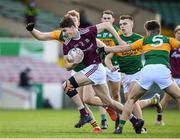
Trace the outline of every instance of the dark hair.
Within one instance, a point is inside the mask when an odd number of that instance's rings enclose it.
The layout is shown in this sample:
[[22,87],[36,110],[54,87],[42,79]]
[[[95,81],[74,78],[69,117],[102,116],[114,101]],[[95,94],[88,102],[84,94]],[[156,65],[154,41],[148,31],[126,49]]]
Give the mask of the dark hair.
[[160,31],[161,26],[159,22],[156,20],[149,20],[151,21],[146,21],[144,25],[144,26],[147,31],[151,31],[153,33],[159,33]]
[[75,28],[75,24],[73,20],[69,15],[65,15],[64,18],[60,21],[60,25],[59,23],[60,28],[70,27],[74,26]]
[[133,21],[134,20],[132,16],[130,15],[122,15],[118,18],[120,18],[120,20],[129,19]]
[[107,10],[103,11],[103,14],[109,14],[113,16],[114,18],[114,12],[110,10]]
[[23,71],[28,72],[30,72],[32,70],[28,67]]

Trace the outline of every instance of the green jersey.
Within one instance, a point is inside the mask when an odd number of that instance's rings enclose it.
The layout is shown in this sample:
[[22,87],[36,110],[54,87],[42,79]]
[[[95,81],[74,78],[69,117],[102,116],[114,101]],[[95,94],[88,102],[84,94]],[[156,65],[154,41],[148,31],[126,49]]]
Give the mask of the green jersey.
[[[118,45],[118,43],[114,36],[108,31],[106,30],[102,32],[96,35],[98,36],[96,38],[100,40],[108,46],[112,47],[113,46]],[[113,25],[114,28],[120,36],[121,32],[119,28],[115,25]],[[113,65],[117,65],[116,57],[113,57],[112,60]],[[100,57],[101,57],[102,61],[104,61],[105,55],[102,54]]]
[[138,48],[143,50],[145,58],[145,65],[152,64],[163,64],[167,66],[168,68],[170,67],[169,60],[169,55],[171,48],[178,48],[179,46],[179,41],[175,40],[174,38],[168,37],[161,35],[152,35],[148,37],[146,37],[137,41],[132,44],[131,43],[131,48],[134,49],[138,49]]
[[[142,52],[141,49],[135,49],[137,50],[132,50],[125,52],[117,53],[115,54],[117,62],[118,62],[120,70],[120,72],[127,74],[133,74],[141,70],[143,66],[141,60],[141,56]],[[127,43],[130,44],[142,38],[142,36],[138,34],[134,33],[131,36],[127,37],[122,34],[120,36],[121,39]]]

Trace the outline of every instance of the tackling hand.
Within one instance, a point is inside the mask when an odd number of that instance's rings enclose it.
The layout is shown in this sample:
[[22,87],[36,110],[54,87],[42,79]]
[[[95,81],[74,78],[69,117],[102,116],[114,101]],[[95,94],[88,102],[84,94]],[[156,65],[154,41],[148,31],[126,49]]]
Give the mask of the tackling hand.
[[34,27],[34,23],[28,23],[26,27],[26,28],[28,31],[32,31]]

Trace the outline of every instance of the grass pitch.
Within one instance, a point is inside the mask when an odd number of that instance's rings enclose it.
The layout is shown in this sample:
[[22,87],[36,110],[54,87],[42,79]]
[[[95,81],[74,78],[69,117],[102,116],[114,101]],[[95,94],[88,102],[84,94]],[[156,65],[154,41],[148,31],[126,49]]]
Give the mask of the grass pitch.
[[[153,124],[156,118],[156,114],[155,110],[151,109],[147,109],[143,111],[145,122],[145,126],[148,130],[148,133],[139,135],[135,134],[129,122],[127,122],[122,135],[116,135],[112,133],[114,130],[114,124],[108,117],[108,125],[109,125],[107,130],[103,130],[103,132],[95,134],[96,133],[92,133],[92,127],[88,124],[79,129],[74,128],[74,125],[79,119],[78,111],[75,109],[68,109],[64,110],[35,110],[31,111],[21,110],[0,110],[0,138],[180,138],[180,112],[177,110],[165,110],[164,115],[165,126],[157,126]],[[99,123],[100,119],[99,113],[97,109],[93,109],[96,118]]]

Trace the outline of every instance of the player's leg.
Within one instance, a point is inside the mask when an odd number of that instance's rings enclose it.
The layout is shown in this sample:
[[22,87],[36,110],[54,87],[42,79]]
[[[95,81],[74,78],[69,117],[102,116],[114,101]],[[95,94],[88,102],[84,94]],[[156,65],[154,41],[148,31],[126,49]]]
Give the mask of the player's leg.
[[[98,125],[94,116],[92,112],[87,104],[84,104],[85,107],[87,111],[90,115],[92,119],[90,122],[90,123],[93,128],[93,132],[97,133],[102,131],[101,130],[101,129]],[[85,89],[82,89],[86,86],[81,87],[77,88],[77,90],[81,98],[81,100],[83,100],[83,96],[84,98],[83,93],[84,95],[83,90]],[[76,124],[75,125],[76,128],[79,128],[83,125],[79,125],[79,122]],[[93,94],[94,92],[93,90],[92,93],[90,89],[89,92]],[[91,85],[86,85],[89,86]]]
[[107,129],[108,127],[107,119],[106,114],[106,109],[105,108],[100,106],[99,109],[101,121],[101,128],[103,129]]
[[102,130],[96,121],[96,120],[93,113],[90,109],[88,105],[86,104],[84,104],[86,109],[90,115],[91,115],[92,119],[90,122],[91,126],[93,127],[93,131],[94,133],[98,133],[102,131]]
[[[164,125],[163,116],[163,112],[166,108],[170,100],[171,102],[172,98],[172,97],[166,93],[164,93],[164,95],[160,102],[160,103],[162,107],[162,111],[157,111],[157,117],[155,123],[157,125]],[[179,83],[180,85],[180,80],[179,79],[175,79],[175,80],[178,84],[179,88],[180,86]]]
[[180,89],[176,82],[172,82],[172,84],[166,88],[164,90],[175,100],[177,104],[179,109],[180,109]]
[[157,93],[156,93],[153,95],[154,96],[148,99],[139,100],[138,102],[141,108],[142,109],[151,105],[152,105],[156,106],[158,111],[159,111],[163,108],[162,107],[160,104],[160,95]]
[[[135,83],[132,89],[129,93],[128,99],[125,104],[124,107],[121,118],[119,126],[115,131],[116,134],[121,134],[123,129],[123,127],[131,114],[134,108],[135,107],[133,107],[135,103],[139,98],[145,94],[146,90],[141,87],[138,83]],[[140,119],[139,118],[136,122],[135,126],[135,130],[137,134],[140,134],[142,130],[143,124],[144,126],[144,121]]]
[[163,112],[167,106],[170,100],[172,99],[171,96],[170,96],[166,93],[164,93],[164,95],[160,102],[161,106],[162,106],[162,110],[161,111],[157,111],[157,117],[155,123],[157,125],[164,125],[164,123],[162,119],[163,117]]
[[[107,104],[107,106],[112,108],[113,109],[117,112],[121,113],[123,109],[123,105],[120,103],[116,101],[111,98],[109,93],[108,90],[107,84],[103,84],[99,85],[95,85],[93,86],[95,91],[98,97],[99,96],[101,98],[102,102]],[[129,118],[130,121],[133,125],[134,126],[136,125],[137,119],[132,113]],[[133,119],[135,120],[132,120]]]
[[99,106],[103,106],[104,105],[99,97],[95,96],[95,93],[92,87],[92,85],[88,85],[83,87],[83,93],[84,91],[83,96],[83,102],[89,105]]
[[[148,65],[141,70],[141,72],[139,78],[139,80],[135,82],[131,89],[129,90],[129,94],[128,99],[125,104],[124,107],[121,118],[120,123],[118,128],[117,128],[115,133],[120,134],[122,134],[123,127],[125,124],[128,118],[132,112],[134,107],[133,106],[136,101],[143,95],[145,94],[146,90],[148,90],[153,83],[153,77],[155,76],[151,76],[155,73],[157,74],[157,71],[152,71],[152,67]],[[135,125],[135,130],[137,134],[140,134],[142,130],[143,124],[144,126],[144,121],[142,119],[138,119],[138,120]]]
[[63,85],[64,89],[64,91],[72,100],[76,105],[78,108],[80,113],[80,117],[79,124],[82,125],[83,125],[91,121],[92,119],[86,110],[84,105],[76,89],[77,88],[81,86],[90,84],[93,82],[84,75],[80,73],[76,73],[75,75],[70,77]]
[[[114,79],[114,81],[110,80],[109,81],[109,87],[111,91],[112,95],[112,98],[116,101],[121,103],[120,92],[120,84],[121,86],[120,77],[119,79],[115,81]],[[118,124],[120,116],[120,114],[118,113],[115,114],[117,115],[113,117],[115,118],[111,117],[112,120],[112,118],[115,119],[116,119],[115,125],[115,127],[117,123]]]
[[[143,119],[141,107],[139,105],[138,101],[134,103],[134,105],[133,112],[132,112],[137,118],[142,119]],[[128,100],[129,93],[133,91],[132,89],[134,85],[136,82],[137,81],[132,81],[131,83],[130,81],[128,88],[128,92],[125,92],[125,99]]]
[[84,86],[83,92],[84,90],[83,99],[84,103],[91,105],[95,105],[100,106],[101,112],[101,119],[103,119],[101,122],[101,128],[103,129],[107,129],[107,124],[106,115],[106,111],[102,106],[104,105],[99,97],[95,96],[95,93],[92,87],[92,85],[87,85],[89,86]]
[[[137,103],[136,101],[134,105],[133,112],[132,113],[138,118],[136,119],[130,119],[136,121],[139,119],[143,119],[142,111],[140,106],[138,102],[140,100],[137,100]],[[134,91],[132,89],[134,84],[137,82],[133,81],[132,81],[128,87],[127,85],[124,89],[125,93],[124,91],[125,100],[129,99],[128,98],[129,92]],[[147,133],[147,129],[143,127],[141,133]]]

